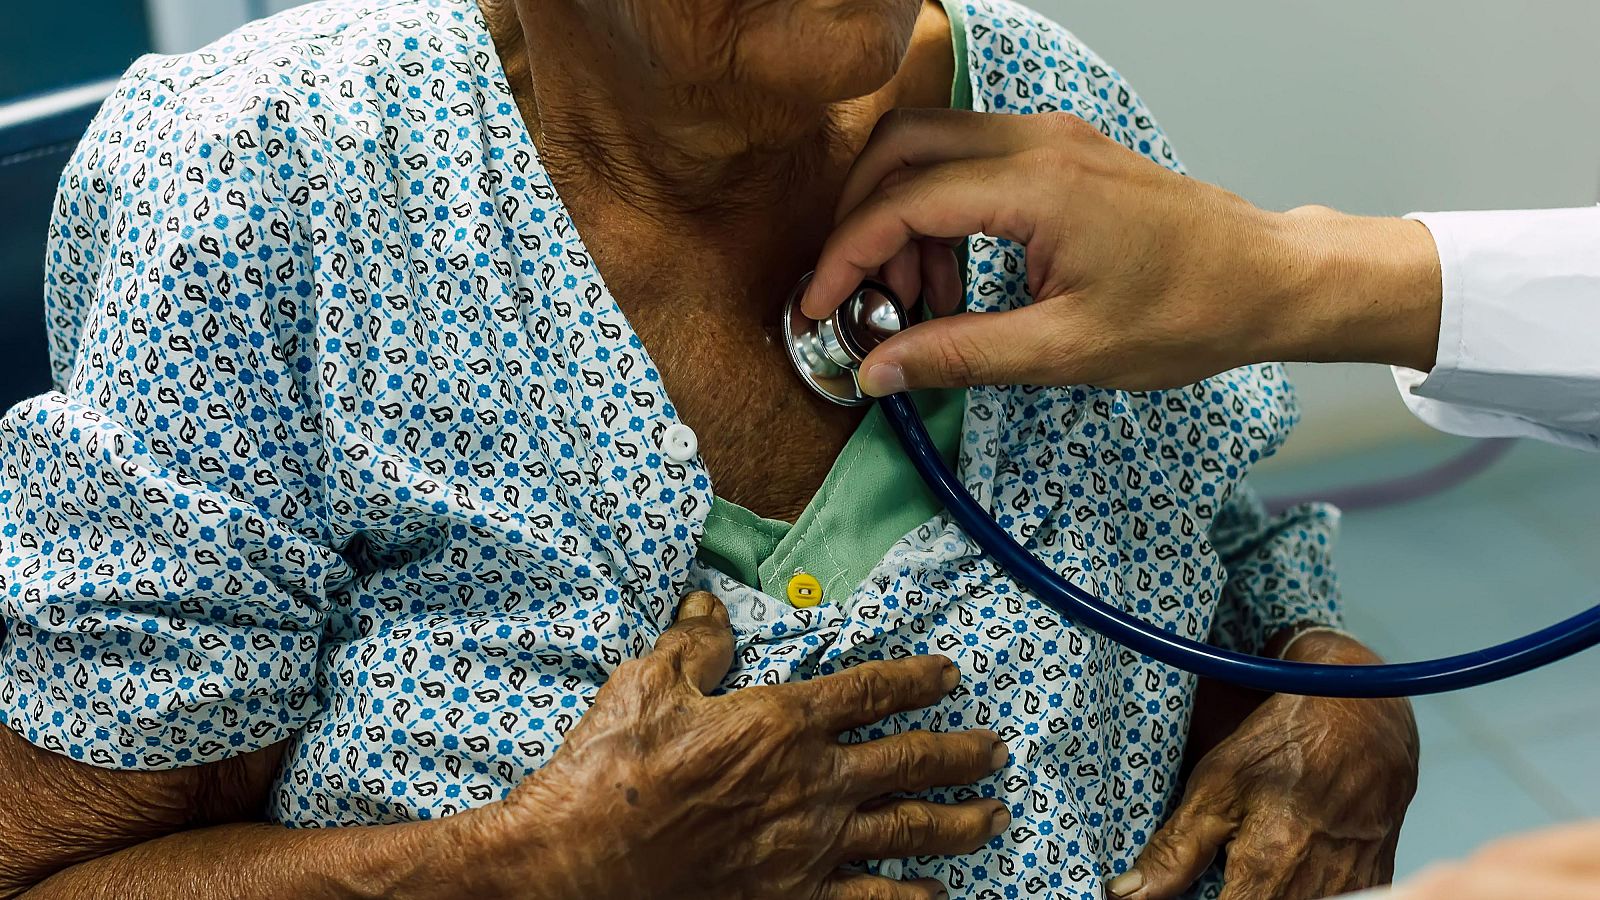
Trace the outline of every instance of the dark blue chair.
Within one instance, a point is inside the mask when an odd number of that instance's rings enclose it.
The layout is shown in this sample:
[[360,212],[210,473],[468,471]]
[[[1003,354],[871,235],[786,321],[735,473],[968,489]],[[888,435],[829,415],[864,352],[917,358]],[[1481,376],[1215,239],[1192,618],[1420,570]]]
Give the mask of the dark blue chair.
[[43,288],[45,243],[56,187],[66,162],[113,83],[104,82],[0,104],[0,223],[0,319],[0,410],[48,389],[50,380],[44,329]]

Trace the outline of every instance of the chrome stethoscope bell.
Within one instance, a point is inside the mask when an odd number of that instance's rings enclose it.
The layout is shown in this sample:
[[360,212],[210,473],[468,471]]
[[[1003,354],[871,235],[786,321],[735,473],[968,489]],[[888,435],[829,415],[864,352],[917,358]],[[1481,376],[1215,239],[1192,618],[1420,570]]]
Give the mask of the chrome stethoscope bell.
[[812,276],[807,274],[788,297],[783,318],[784,338],[793,365],[802,378],[816,393],[835,404],[852,407],[866,405],[875,399],[861,392],[856,377],[857,368],[873,349],[909,325],[902,303],[887,286],[871,280],[863,281],[856,290],[829,318],[819,321],[810,319],[800,310],[800,302]]

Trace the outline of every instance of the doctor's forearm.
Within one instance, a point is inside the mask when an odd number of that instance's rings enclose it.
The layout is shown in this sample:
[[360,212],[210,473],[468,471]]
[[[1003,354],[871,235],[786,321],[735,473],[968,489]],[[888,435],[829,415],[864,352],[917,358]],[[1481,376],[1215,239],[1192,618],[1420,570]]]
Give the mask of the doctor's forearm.
[[1402,366],[1423,371],[1432,368],[1438,346],[1442,299],[1442,277],[1438,251],[1426,225],[1410,220],[1353,216],[1318,207],[1308,207],[1273,216],[1272,235],[1264,241],[1277,249],[1277,279],[1265,282],[1271,287],[1245,301],[1264,304],[1258,320],[1269,325],[1259,335],[1266,345],[1251,354],[1264,359],[1322,362],[1368,362]]

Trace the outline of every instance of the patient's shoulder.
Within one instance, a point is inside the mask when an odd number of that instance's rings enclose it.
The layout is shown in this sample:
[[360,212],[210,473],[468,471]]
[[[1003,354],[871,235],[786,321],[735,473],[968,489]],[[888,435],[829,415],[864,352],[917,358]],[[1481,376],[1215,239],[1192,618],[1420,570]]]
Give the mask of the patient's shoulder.
[[172,55],[150,54],[133,63],[107,105],[110,112],[137,126],[144,135],[160,135],[163,131],[206,132],[219,137],[244,131],[276,132],[282,140],[325,141],[377,138],[401,124],[395,118],[415,104],[444,102],[438,85],[474,86],[496,69],[493,47],[472,0],[328,0],[295,8],[241,28],[194,52]]
[[[968,41],[976,62],[987,72],[1026,73],[1034,79],[1059,72],[1070,78],[1073,73],[1088,73],[1098,66],[1106,77],[1121,79],[1098,55],[1062,24],[1031,8],[1012,0],[966,0],[963,10]],[[1047,81],[1038,81],[1037,100],[1047,100],[1052,92]]]
[[1021,114],[1068,111],[1096,125],[1105,134],[1165,166],[1182,172],[1182,167],[1165,134],[1137,92],[1119,72],[1067,28],[1036,11],[1011,0],[966,0],[963,12],[975,107],[985,111]]
[[475,44],[483,28],[474,21],[476,6],[459,0],[327,0],[294,8],[246,25],[197,50],[180,54],[149,54],[136,61],[125,76],[129,80],[154,80],[179,96],[224,99],[252,87],[273,89],[301,84],[310,87],[319,82],[360,80],[416,53],[441,52],[449,42]]

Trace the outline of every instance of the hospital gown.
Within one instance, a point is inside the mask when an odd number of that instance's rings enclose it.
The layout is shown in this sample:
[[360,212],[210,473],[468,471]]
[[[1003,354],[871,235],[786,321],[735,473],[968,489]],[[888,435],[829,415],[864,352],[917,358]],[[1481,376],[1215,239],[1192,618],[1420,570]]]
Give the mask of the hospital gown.
[[[698,458],[678,463],[659,444],[678,417],[651,359],[613,299],[538,159],[477,6],[470,0],[333,0],[253,25],[195,54],[140,59],[101,112],[63,178],[48,251],[48,312],[57,390],[12,409],[0,423],[0,593],[5,619],[0,717],[32,743],[103,768],[163,769],[211,762],[290,740],[266,814],[287,826],[328,826],[426,819],[495,801],[547,759],[616,666],[649,650],[687,586],[712,586],[731,606],[739,650],[726,687],[815,677],[867,659],[942,652],[961,664],[965,685],[946,701],[863,732],[990,727],[1010,741],[1014,759],[997,777],[935,797],[999,796],[1012,807],[1010,831],[973,856],[884,862],[887,875],[940,877],[956,896],[1100,898],[1103,879],[1124,870],[1173,804],[1195,680],[1064,623],[1006,577],[942,513],[904,537],[850,596],[798,610],[695,562],[713,486]],[[969,392],[959,468],[966,485],[1012,535],[1073,581],[1175,633],[1254,651],[1282,627],[1333,620],[1332,511],[1311,506],[1268,521],[1241,481],[1286,435],[1296,412],[1282,369],[1260,365],[1181,390],[1142,394],[1085,388],[980,387]],[[1165,138],[1125,82],[1065,30],[1006,0],[972,0],[964,24],[975,106],[1004,114],[1066,109],[1159,163],[1179,167]],[[968,246],[969,307],[991,311],[1027,302],[1023,249],[981,236]]]

